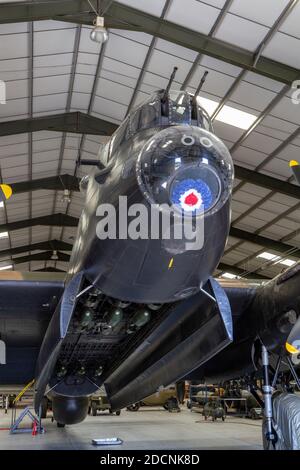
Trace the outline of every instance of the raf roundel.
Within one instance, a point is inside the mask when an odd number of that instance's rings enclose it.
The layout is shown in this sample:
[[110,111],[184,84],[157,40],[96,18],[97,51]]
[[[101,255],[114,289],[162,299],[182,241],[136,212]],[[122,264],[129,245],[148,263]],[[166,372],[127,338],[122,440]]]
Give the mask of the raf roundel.
[[209,187],[203,180],[199,179],[193,179],[189,178],[173,183],[171,194],[171,202],[185,212],[196,213],[201,211],[205,211],[211,206],[213,197],[212,198],[212,193]]
[[180,197],[180,206],[186,211],[193,211],[198,210],[201,208],[202,204],[202,198],[200,193],[195,189],[191,189],[189,190],[184,192]]

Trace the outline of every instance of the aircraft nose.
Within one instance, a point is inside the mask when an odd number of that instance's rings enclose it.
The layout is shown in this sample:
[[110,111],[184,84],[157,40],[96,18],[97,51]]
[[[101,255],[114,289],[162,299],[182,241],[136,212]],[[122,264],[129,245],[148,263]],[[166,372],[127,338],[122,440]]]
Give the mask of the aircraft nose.
[[186,126],[175,126],[162,130],[151,138],[144,146],[138,158],[136,168],[138,183],[147,201],[151,204],[167,204],[176,208],[181,211],[193,215],[200,213],[214,212],[222,207],[228,199],[231,193],[233,181],[233,164],[229,151],[222,141],[213,134],[200,127]]

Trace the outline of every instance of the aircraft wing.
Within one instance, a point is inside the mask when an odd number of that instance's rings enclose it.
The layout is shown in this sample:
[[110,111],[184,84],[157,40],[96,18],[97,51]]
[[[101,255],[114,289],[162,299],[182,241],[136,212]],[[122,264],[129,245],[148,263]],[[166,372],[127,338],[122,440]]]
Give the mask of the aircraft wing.
[[4,272],[0,273],[0,384],[24,384],[33,379],[37,357],[46,329],[63,292],[65,274],[61,273],[39,272],[30,272],[26,273],[16,272]]
[[259,289],[262,288],[266,281],[260,280],[236,279],[230,280],[219,278],[218,281],[224,290],[229,300],[231,308],[234,330],[238,327],[239,322],[240,318],[246,315]]
[[300,262],[269,281],[219,280],[228,297],[231,307],[234,333],[233,341],[229,346],[198,369],[189,374],[186,378],[192,380],[202,380],[206,379],[214,383],[245,376],[255,371],[258,350],[256,346],[258,338],[263,342],[269,351],[275,354],[284,354],[288,353],[299,354],[300,338],[300,295],[299,291],[300,273]]

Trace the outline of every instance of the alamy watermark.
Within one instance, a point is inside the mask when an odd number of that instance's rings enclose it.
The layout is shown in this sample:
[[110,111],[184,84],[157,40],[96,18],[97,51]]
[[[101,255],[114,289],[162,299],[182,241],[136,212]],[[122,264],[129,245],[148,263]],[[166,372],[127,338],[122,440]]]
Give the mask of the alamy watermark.
[[[180,251],[199,250],[203,247],[204,239],[204,216],[202,208],[197,210],[197,215],[193,215],[193,212],[180,211],[177,207],[166,204],[155,204],[147,205],[140,203],[136,203],[128,206],[127,196],[119,196],[118,206],[108,203],[100,204],[97,209],[96,214],[100,219],[96,227],[96,233],[98,238],[102,240],[110,239],[113,240],[118,239],[145,240],[149,239],[154,240],[170,240],[165,246],[173,247],[175,251]],[[181,241],[182,243],[175,242]]]
[[2,80],[0,80],[0,104],[6,104],[6,83]]
[[295,80],[292,84],[292,89],[294,90],[291,95],[291,99],[293,104],[298,105],[300,104],[300,78],[299,80]]

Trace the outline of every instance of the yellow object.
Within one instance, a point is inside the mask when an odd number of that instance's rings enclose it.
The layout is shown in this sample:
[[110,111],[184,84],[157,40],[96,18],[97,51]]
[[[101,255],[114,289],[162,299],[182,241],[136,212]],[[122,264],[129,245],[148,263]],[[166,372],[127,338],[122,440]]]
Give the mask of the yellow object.
[[290,167],[299,166],[299,163],[295,160],[291,160],[289,164]]
[[5,199],[9,199],[10,198],[12,194],[12,190],[11,186],[10,186],[6,184],[0,184],[0,187],[5,197]]
[[33,379],[32,381],[27,384],[17,396],[14,400],[13,403],[14,404],[19,401],[27,390],[34,384],[35,380]]
[[174,261],[174,258],[171,258],[170,263],[169,261],[168,269],[171,269],[173,265]]
[[287,351],[291,354],[299,354],[300,351],[296,348],[287,342],[286,343],[286,347]]

